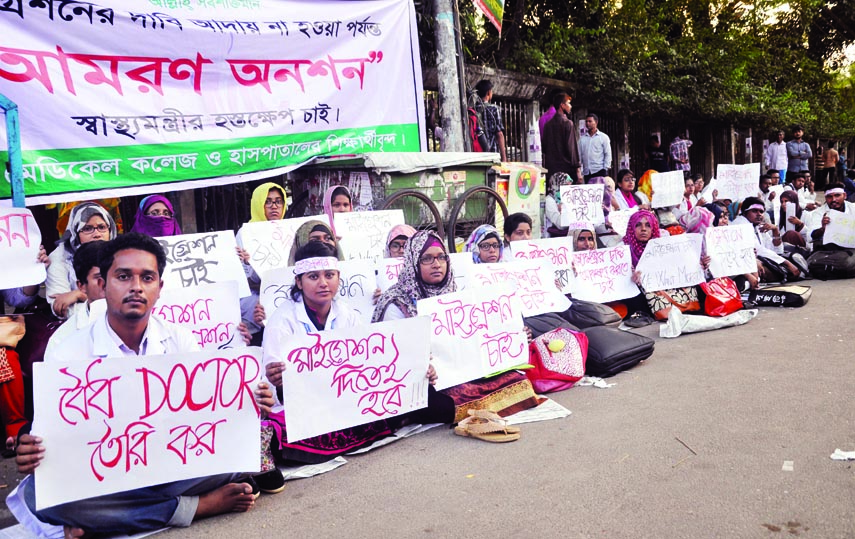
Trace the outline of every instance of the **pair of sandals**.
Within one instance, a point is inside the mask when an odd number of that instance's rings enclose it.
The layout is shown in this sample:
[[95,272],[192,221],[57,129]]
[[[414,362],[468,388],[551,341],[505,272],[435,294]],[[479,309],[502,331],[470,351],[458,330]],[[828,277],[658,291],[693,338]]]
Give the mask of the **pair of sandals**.
[[497,443],[511,442],[520,439],[521,431],[518,427],[508,425],[507,421],[494,412],[487,410],[478,410],[470,409],[468,411],[469,417],[462,419],[454,429],[454,434],[465,437],[470,437],[488,442]]

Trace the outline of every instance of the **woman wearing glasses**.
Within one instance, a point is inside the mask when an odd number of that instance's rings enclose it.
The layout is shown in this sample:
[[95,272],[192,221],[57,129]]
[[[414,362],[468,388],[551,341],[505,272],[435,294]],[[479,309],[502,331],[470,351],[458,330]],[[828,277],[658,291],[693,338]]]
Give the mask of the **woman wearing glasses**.
[[491,225],[485,224],[475,229],[468,239],[465,245],[466,250],[471,253],[475,264],[486,263],[494,263],[504,261],[503,257],[505,252],[501,237],[497,229]]
[[154,237],[162,237],[180,235],[182,234],[180,227],[175,217],[175,213],[171,203],[166,197],[159,195],[151,195],[142,199],[139,206],[131,232],[141,233]]
[[73,266],[73,257],[80,245],[94,241],[102,240],[107,241],[115,238],[117,234],[117,227],[109,212],[101,206],[92,202],[77,204],[71,211],[68,225],[56,248],[49,256],[50,264],[47,269],[46,296],[54,314],[58,317],[64,319],[70,316],[78,306],[87,300],[86,294],[76,287],[76,276]]

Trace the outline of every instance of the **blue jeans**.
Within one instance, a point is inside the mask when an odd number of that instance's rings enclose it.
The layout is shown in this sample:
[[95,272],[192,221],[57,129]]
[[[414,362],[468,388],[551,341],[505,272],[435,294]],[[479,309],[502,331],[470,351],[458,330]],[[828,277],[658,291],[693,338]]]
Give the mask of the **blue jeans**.
[[80,528],[89,533],[130,533],[155,530],[168,526],[185,527],[192,523],[198,504],[198,497],[227,484],[239,481],[246,474],[221,474],[213,476],[185,480],[75,501],[36,511],[34,479],[32,475],[26,477],[21,484],[28,509],[40,520],[50,524]]

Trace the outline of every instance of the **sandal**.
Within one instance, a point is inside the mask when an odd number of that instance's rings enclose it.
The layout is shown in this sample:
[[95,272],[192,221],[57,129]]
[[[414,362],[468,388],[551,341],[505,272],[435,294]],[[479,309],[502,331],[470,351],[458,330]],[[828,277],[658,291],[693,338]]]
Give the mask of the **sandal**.
[[519,439],[521,432],[519,428],[507,425],[507,421],[503,419],[495,413],[488,410],[468,410],[470,417],[463,419],[454,429],[454,433],[459,436],[470,437],[493,443],[499,443],[515,441]]

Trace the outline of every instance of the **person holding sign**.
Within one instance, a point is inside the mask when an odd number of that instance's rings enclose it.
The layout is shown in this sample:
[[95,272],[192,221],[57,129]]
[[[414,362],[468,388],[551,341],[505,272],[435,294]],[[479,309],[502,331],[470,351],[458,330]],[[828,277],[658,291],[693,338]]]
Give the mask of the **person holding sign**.
[[114,239],[117,234],[116,224],[107,210],[94,202],[80,203],[72,209],[69,220],[69,224],[57,247],[49,256],[51,263],[47,270],[46,296],[54,314],[59,318],[66,319],[87,299],[84,293],[76,287],[76,277],[73,266],[73,256],[77,249],[83,244],[93,241]]
[[497,229],[490,224],[484,224],[475,229],[469,237],[465,245],[465,249],[472,254],[474,264],[487,263],[494,263],[503,261],[504,245]]
[[[348,213],[353,211],[352,196],[348,188],[342,184],[328,187],[324,195],[323,202],[324,211],[328,218],[333,232],[335,235],[335,213]],[[337,233],[335,238],[340,239]]]
[[614,198],[617,202],[618,210],[626,210],[636,208],[649,209],[649,200],[644,193],[635,191],[635,178],[631,171],[627,169],[621,169],[616,176],[616,184],[617,190]]
[[[151,237],[134,233],[121,236],[105,244],[99,255],[102,287],[106,296],[107,312],[92,324],[68,337],[59,351],[45,361],[65,361],[70,353],[75,358],[108,359],[116,362],[127,356],[154,356],[198,351],[198,344],[189,332],[151,316],[153,308],[159,297],[162,286],[161,278],[166,264],[166,255],[160,244]],[[154,530],[169,526],[187,527],[195,520],[229,512],[246,512],[254,505],[252,485],[238,481],[242,474],[222,474],[214,476],[179,481],[81,500],[36,510],[35,480],[31,475],[20,483],[27,507],[40,521],[65,527],[66,537],[81,537],[84,533],[103,534],[128,533]],[[19,473],[32,474],[46,453],[42,438],[27,433],[19,435],[16,461]],[[266,383],[260,383],[255,391],[255,400],[262,413],[266,414],[273,402],[273,396]],[[52,450],[61,453],[61,446]],[[70,488],[67,484],[55,488]]]
[[822,209],[816,211],[822,215],[819,226],[811,232],[811,236],[813,243],[814,251],[821,250],[837,250],[838,248],[834,245],[826,245],[823,243],[826,227],[830,224],[831,220],[829,213],[833,211],[840,212],[850,216],[855,215],[855,204],[847,201],[845,190],[842,184],[837,183],[829,186],[825,193],[826,204],[827,208],[823,213]]
[[159,195],[151,195],[142,199],[139,206],[131,232],[146,234],[153,237],[161,237],[181,235],[181,229],[175,217],[175,212],[171,203],[166,197]]
[[[380,296],[371,322],[393,320],[418,316],[417,304],[419,300],[451,293],[457,290],[449,257],[444,242],[434,231],[420,231],[410,239],[405,249],[404,257],[405,263],[399,274],[397,283]],[[489,410],[503,416],[537,406],[539,402],[528,379],[517,371],[511,371],[497,376],[476,380],[445,389],[439,393],[452,397],[455,407],[454,420],[461,420],[467,417],[469,410],[480,409]]]
[[742,201],[741,215],[733,221],[734,225],[749,223],[755,230],[755,249],[758,259],[758,270],[761,280],[765,282],[775,282],[785,278],[789,275],[793,280],[801,277],[801,271],[791,262],[783,257],[784,252],[783,241],[778,227],[766,221],[765,212],[765,205],[758,197],[748,197]]
[[545,199],[544,218],[544,227],[548,237],[563,237],[567,235],[568,231],[566,227],[561,227],[561,209],[562,209],[560,192],[562,186],[568,185],[572,185],[574,182],[570,174],[559,172],[551,175],[548,181],[547,195]]
[[805,221],[801,220],[808,218],[800,204],[799,196],[796,191],[790,190],[784,190],[780,195],[781,206],[779,213],[778,223],[783,223],[787,231],[782,236],[783,241],[787,244],[807,250],[808,232]]

